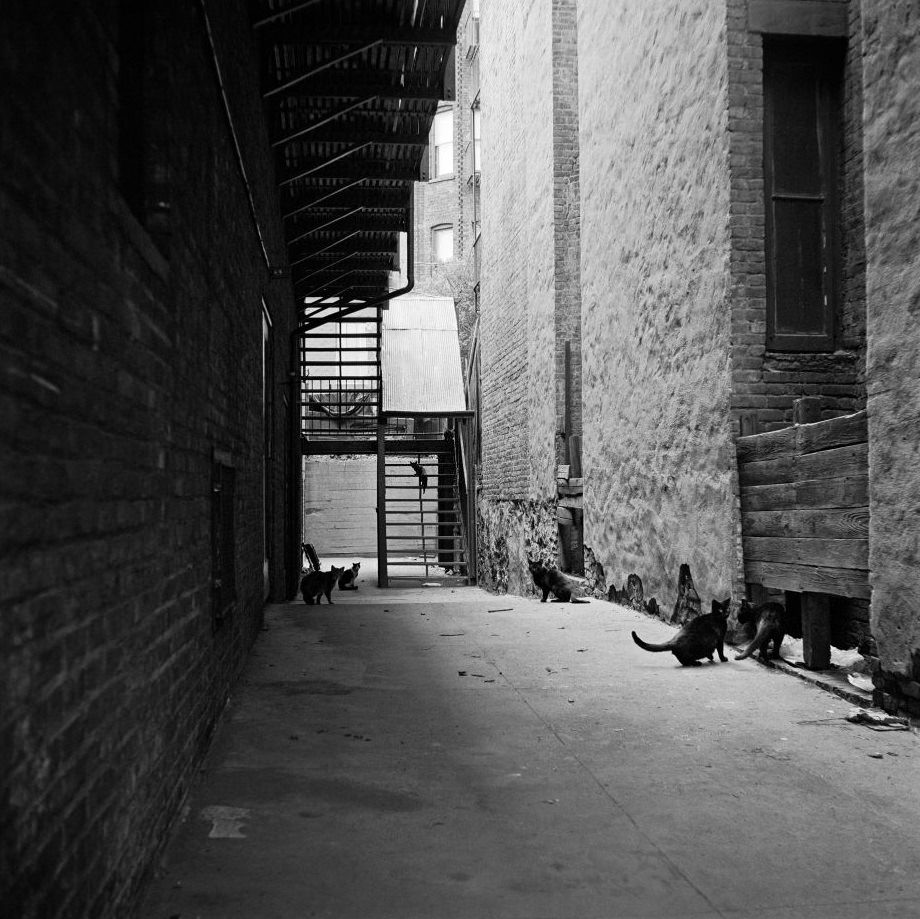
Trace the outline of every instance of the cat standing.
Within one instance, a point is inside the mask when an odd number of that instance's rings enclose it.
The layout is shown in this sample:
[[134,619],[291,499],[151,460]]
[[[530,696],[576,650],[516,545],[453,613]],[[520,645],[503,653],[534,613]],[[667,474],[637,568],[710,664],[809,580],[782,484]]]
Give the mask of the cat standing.
[[660,644],[649,644],[640,639],[634,630],[631,636],[636,644],[647,651],[656,652],[671,651],[683,666],[701,666],[700,659],[705,657],[712,661],[716,651],[722,663],[727,661],[724,651],[724,644],[731,601],[730,597],[720,602],[713,599],[711,613],[698,616],[687,622],[670,641]]
[[309,572],[302,577],[300,584],[300,589],[304,602],[309,605],[321,604],[321,599],[324,594],[328,603],[332,605],[331,593],[339,578],[345,571],[344,567],[340,568],[331,567],[329,572],[315,571]]
[[[780,648],[785,635],[785,609],[780,603],[769,602],[753,607],[747,599],[743,599],[738,615],[738,624],[756,623],[756,634],[746,649],[736,656],[736,660],[748,658],[758,651],[761,662],[768,666],[773,667],[769,657],[780,660]],[[768,647],[772,641],[772,654],[768,653]]]
[[356,581],[360,567],[360,563],[354,562],[351,568],[343,571],[338,580],[338,586],[339,590],[357,590]]
[[573,597],[573,586],[558,569],[545,567],[541,562],[528,559],[528,567],[536,585],[542,592],[541,602],[546,602],[549,593],[553,593],[556,598],[553,602],[587,603],[589,601]]

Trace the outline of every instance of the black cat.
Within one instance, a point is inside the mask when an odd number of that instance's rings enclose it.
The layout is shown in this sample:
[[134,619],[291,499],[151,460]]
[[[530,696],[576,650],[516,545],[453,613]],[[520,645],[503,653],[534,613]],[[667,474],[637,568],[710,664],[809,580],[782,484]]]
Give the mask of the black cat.
[[309,605],[320,604],[324,594],[328,603],[332,605],[331,593],[339,578],[346,569],[331,567],[328,572],[312,571],[303,576],[299,586],[304,602]]
[[538,561],[528,559],[528,567],[536,585],[542,592],[541,602],[546,602],[548,594],[552,592],[556,599],[550,602],[588,603],[588,600],[573,598],[573,586],[563,574],[555,568],[548,568]]
[[355,562],[350,569],[345,570],[340,576],[338,580],[338,588],[341,590],[357,590],[356,581],[360,567],[360,563]]
[[[756,623],[756,634],[746,649],[736,656],[736,660],[748,658],[758,651],[761,662],[772,667],[770,657],[780,660],[780,648],[785,635],[785,609],[780,603],[769,602],[753,607],[747,599],[743,599],[738,615],[738,624]],[[772,654],[768,653],[768,646],[772,640]]]
[[425,492],[427,485],[427,474],[423,466],[417,461],[410,461],[409,466],[413,469],[419,480],[421,491]]
[[647,651],[656,652],[671,651],[683,666],[701,666],[699,658],[708,658],[711,662],[716,651],[722,663],[727,661],[724,651],[724,644],[731,601],[730,597],[720,602],[713,600],[711,613],[701,615],[687,622],[670,641],[660,644],[649,644],[640,639],[633,630],[632,637],[636,644]]

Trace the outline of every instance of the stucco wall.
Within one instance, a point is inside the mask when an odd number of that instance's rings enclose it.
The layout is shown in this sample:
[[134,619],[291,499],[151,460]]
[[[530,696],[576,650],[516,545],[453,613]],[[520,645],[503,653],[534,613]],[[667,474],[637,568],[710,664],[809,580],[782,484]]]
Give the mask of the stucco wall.
[[870,577],[873,590],[871,620],[883,668],[908,673],[914,656],[914,680],[920,679],[920,461],[920,260],[920,197],[916,188],[920,155],[920,10],[913,0],[864,0],[864,113],[866,216],[868,357],[867,361],[870,458]]
[[731,477],[735,453],[730,435],[729,174],[726,28],[724,3],[681,0],[651,4],[634,0],[615,4],[579,5],[579,97],[583,307],[585,543],[604,567],[609,582],[622,583],[631,571],[642,576],[647,594],[673,605],[679,563],[689,563],[703,601],[730,593],[736,559]]

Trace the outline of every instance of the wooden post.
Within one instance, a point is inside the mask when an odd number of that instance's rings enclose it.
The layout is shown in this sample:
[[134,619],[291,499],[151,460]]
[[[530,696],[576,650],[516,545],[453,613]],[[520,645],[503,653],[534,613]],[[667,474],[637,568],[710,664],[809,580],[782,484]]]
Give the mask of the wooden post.
[[803,592],[801,596],[803,655],[806,668],[813,670],[825,670],[830,668],[830,603],[828,595],[808,592]]
[[821,397],[815,396],[806,396],[795,400],[793,404],[793,422],[796,424],[804,424],[816,422],[821,420],[822,409],[823,401]]
[[384,588],[388,586],[387,558],[386,515],[386,483],[385,420],[381,415],[378,419],[377,436],[377,529],[378,587]]

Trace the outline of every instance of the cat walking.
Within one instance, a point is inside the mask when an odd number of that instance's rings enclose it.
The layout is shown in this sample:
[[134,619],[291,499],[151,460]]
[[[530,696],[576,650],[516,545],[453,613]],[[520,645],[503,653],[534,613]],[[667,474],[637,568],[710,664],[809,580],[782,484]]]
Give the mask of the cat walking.
[[671,651],[683,666],[701,666],[700,659],[707,658],[713,662],[713,656],[717,651],[721,662],[728,662],[724,652],[724,644],[731,601],[730,597],[720,602],[713,599],[710,613],[698,616],[687,622],[670,641],[659,644],[650,644],[639,638],[635,631],[631,633],[634,641],[639,647],[651,652]]
[[328,603],[333,604],[331,593],[340,577],[345,571],[344,567],[340,568],[332,567],[328,572],[314,571],[309,572],[302,577],[300,584],[300,589],[304,602],[308,605],[317,605],[321,603],[321,599],[324,594]]

